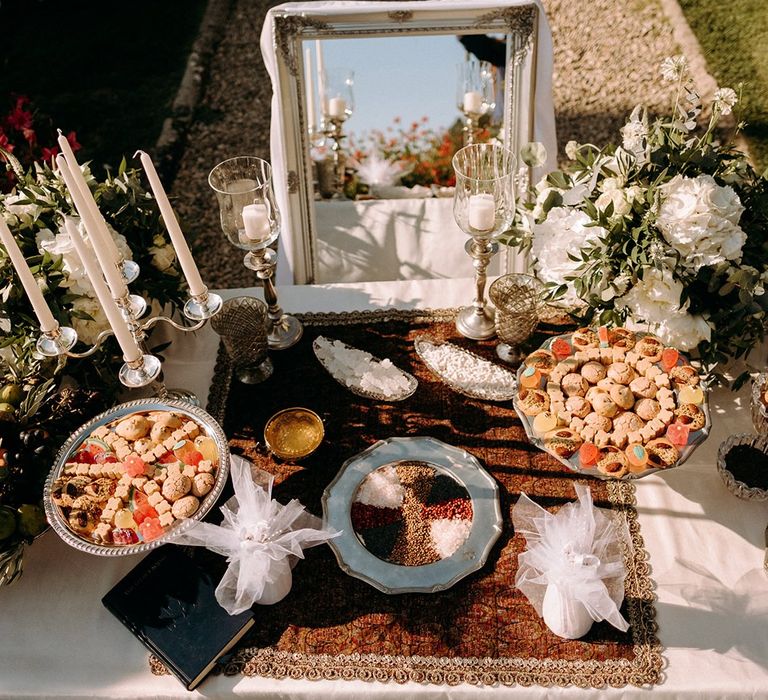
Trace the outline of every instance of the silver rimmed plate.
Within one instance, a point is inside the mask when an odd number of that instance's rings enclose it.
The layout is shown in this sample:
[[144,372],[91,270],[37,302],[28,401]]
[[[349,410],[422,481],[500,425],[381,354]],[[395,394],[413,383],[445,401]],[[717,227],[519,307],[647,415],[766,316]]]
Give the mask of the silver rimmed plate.
[[407,386],[397,394],[387,394],[371,390],[367,390],[349,383],[343,376],[338,375],[330,364],[323,356],[318,342],[321,338],[331,343],[339,343],[344,349],[369,355],[369,362],[381,363],[378,358],[356,348],[350,346],[340,341],[320,336],[313,343],[313,350],[317,359],[330,375],[340,384],[356,395],[363,397],[385,402],[392,402],[405,400],[414,394],[418,386],[418,380],[409,373],[392,364],[391,367],[397,370],[405,379]]
[[[547,448],[543,435],[533,429],[534,417],[525,415],[520,406],[519,396],[516,392],[514,400],[514,408],[521,421],[527,436],[531,443],[554,457],[568,468],[578,473],[605,479],[616,479],[629,480],[647,476],[661,470],[655,467],[647,467],[643,472],[630,472],[621,477],[615,477],[601,472],[595,467],[586,468],[581,466],[578,451],[569,458],[560,456]],[[673,468],[682,464],[688,459],[698,446],[706,440],[711,428],[711,414],[708,403],[708,393],[705,388],[701,387],[703,394],[703,401],[700,407],[705,417],[705,424],[703,428],[690,432],[687,444],[678,448],[680,453],[678,460],[665,469]],[[540,346],[539,350],[547,350],[551,352],[553,344],[559,339],[567,341],[570,346],[573,333],[550,337]],[[539,389],[546,390],[549,377],[545,375],[540,380]],[[524,360],[517,372],[518,383],[527,366]],[[679,389],[673,385],[672,389],[675,396],[676,406],[678,402]],[[689,364],[681,352],[677,364]],[[634,332],[635,336],[639,339],[650,334],[642,332]],[[654,363],[660,367],[660,362]]]
[[[185,402],[154,399],[141,399],[121,404],[97,416],[79,428],[66,442],[59,451],[54,465],[46,480],[44,488],[44,505],[48,521],[59,536],[68,544],[81,551],[101,556],[121,556],[146,552],[174,539],[178,535],[191,527],[208,513],[220,496],[227,480],[229,469],[229,448],[224,432],[217,422],[204,410]],[[170,411],[194,421],[205,435],[213,439],[218,450],[219,462],[213,487],[202,500],[196,512],[189,518],[177,521],[155,539],[128,545],[98,544],[80,535],[70,528],[61,509],[52,501],[51,492],[54,482],[62,473],[67,462],[94,430],[101,426],[133,414],[153,411]]]
[[[419,336],[413,342],[417,354],[431,372],[435,375],[446,385],[453,390],[468,397],[483,400],[501,402],[512,400],[516,394],[517,384],[515,373],[452,343],[435,341],[425,336]],[[435,348],[442,348],[444,352],[444,362],[437,363],[432,352]],[[460,370],[467,375],[467,381],[459,381],[457,376]]]
[[[412,592],[436,592],[449,588],[462,578],[482,567],[502,530],[502,520],[497,483],[470,453],[429,437],[391,438],[380,441],[346,461],[337,475],[324,492],[322,500],[325,523],[343,533],[329,542],[343,571],[389,594]],[[372,472],[383,466],[397,463],[403,461],[420,461],[453,478],[467,491],[471,500],[473,515],[469,534],[456,551],[450,556],[426,565],[410,566],[395,564],[379,558],[367,550],[354,531],[351,514],[352,505],[360,485]]]

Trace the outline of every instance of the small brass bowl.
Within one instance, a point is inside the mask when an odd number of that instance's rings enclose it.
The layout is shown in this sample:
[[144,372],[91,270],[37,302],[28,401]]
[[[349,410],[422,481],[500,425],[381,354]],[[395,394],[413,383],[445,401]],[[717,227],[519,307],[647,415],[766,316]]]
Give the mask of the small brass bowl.
[[324,427],[321,418],[311,410],[299,407],[283,409],[268,420],[264,430],[264,437],[267,447],[275,456],[285,460],[298,460],[308,456],[318,448],[324,438]]

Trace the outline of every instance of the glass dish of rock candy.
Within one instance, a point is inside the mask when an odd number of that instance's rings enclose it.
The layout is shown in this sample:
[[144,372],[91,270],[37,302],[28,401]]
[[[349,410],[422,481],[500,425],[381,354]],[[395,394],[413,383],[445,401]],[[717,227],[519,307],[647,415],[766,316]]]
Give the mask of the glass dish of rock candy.
[[418,381],[410,374],[397,367],[388,359],[380,360],[369,353],[347,345],[341,341],[318,336],[313,343],[313,350],[318,360],[334,379],[353,393],[360,396],[386,402],[401,401],[413,395],[418,386]]
[[65,542],[80,550],[103,556],[115,556],[145,552],[167,542],[202,518],[216,502],[225,484],[229,467],[229,451],[224,433],[214,419],[203,410],[183,402],[146,399],[122,404],[96,417],[73,434],[62,448],[45,484],[44,501],[48,520]]

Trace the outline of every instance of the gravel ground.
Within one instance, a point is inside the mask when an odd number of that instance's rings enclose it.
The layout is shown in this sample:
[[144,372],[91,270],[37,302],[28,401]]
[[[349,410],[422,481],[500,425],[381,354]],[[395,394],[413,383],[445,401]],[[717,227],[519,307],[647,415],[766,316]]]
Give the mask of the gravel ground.
[[[659,79],[658,66],[663,58],[680,52],[672,36],[672,27],[657,0],[543,0],[554,37],[555,55],[554,94],[560,150],[570,140],[602,144],[617,137],[617,131],[635,104],[644,103],[652,110],[670,110],[671,88]],[[202,275],[210,286],[223,288],[255,285],[255,274],[242,266],[242,253],[227,242],[219,227],[217,202],[207,183],[207,174],[215,164],[233,155],[252,154],[268,159],[271,85],[260,56],[259,37],[266,10],[279,3],[261,0],[234,0],[226,30],[211,63],[207,87],[188,135],[188,140],[173,187],[177,208],[188,233],[195,238]]]

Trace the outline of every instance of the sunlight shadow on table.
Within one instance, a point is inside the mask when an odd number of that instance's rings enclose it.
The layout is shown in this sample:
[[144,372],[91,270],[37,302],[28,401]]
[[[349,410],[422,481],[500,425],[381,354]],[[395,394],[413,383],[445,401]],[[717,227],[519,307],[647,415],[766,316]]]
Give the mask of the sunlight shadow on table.
[[751,569],[732,585],[727,584],[702,565],[676,557],[674,567],[660,576],[660,580],[678,580],[680,583],[658,583],[657,592],[660,598],[676,598],[688,605],[679,605],[669,602],[660,602],[656,604],[661,640],[665,647],[711,650],[724,655],[734,652],[768,669],[768,591],[766,587],[766,572],[761,568]]

